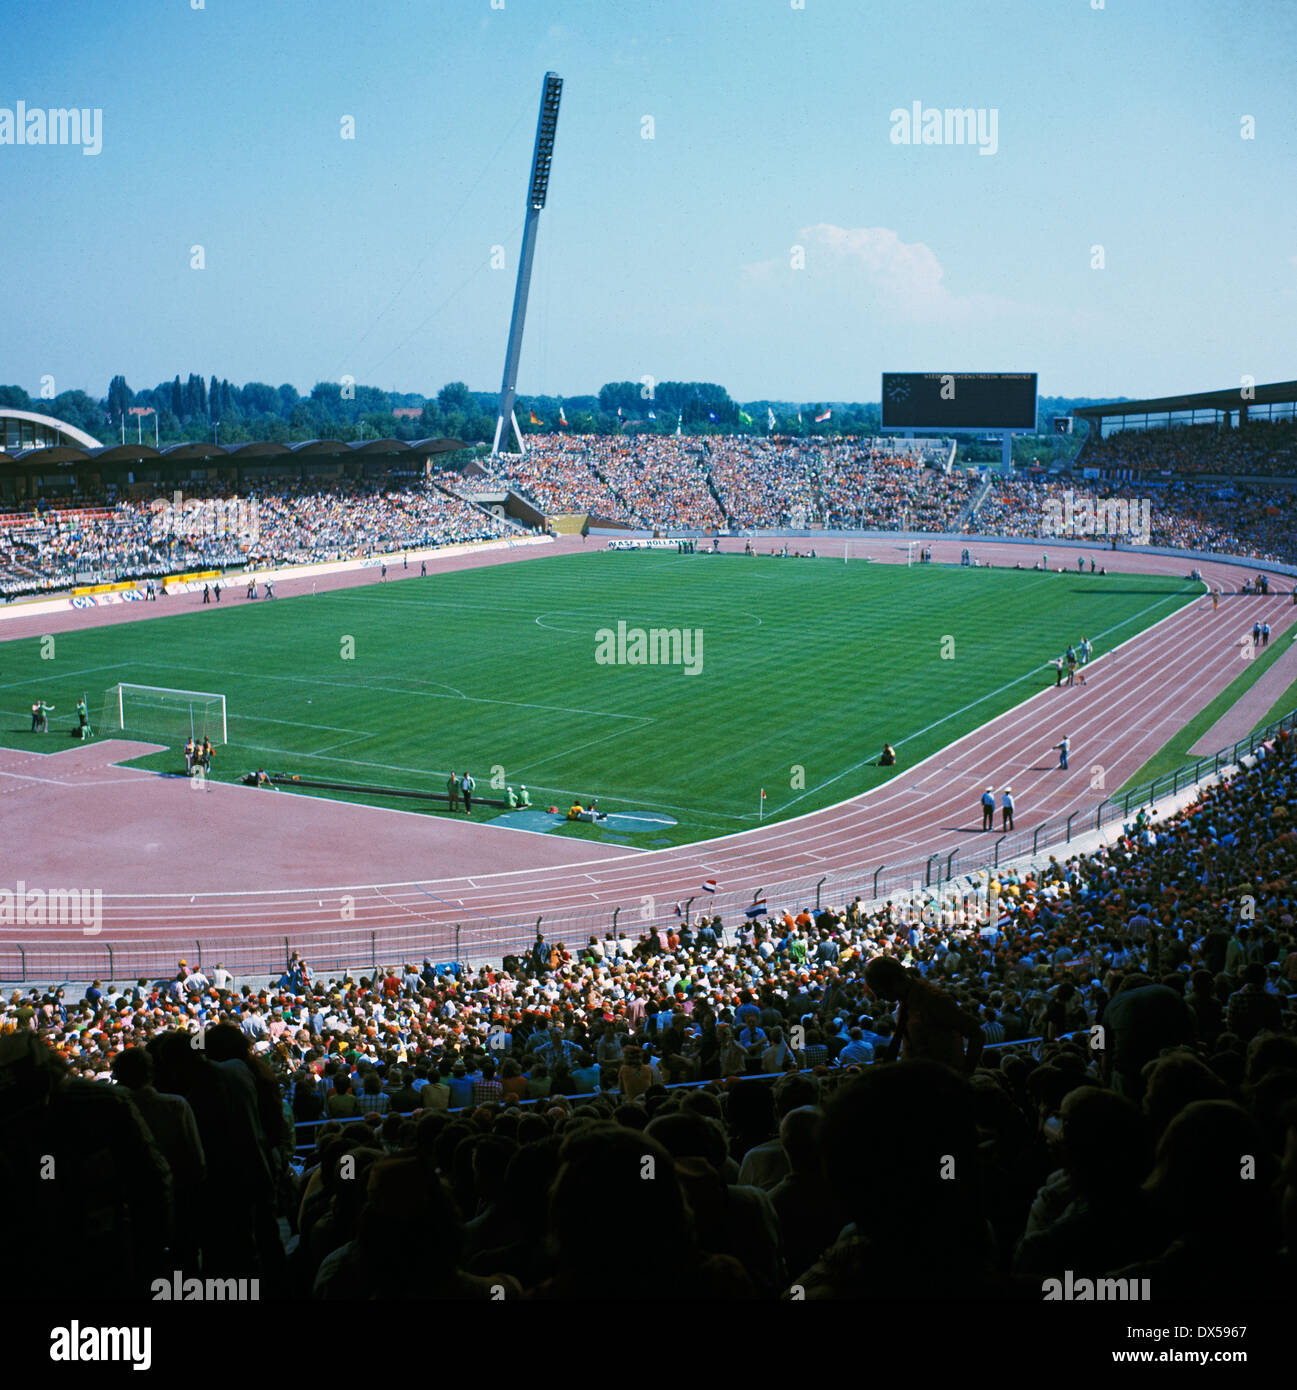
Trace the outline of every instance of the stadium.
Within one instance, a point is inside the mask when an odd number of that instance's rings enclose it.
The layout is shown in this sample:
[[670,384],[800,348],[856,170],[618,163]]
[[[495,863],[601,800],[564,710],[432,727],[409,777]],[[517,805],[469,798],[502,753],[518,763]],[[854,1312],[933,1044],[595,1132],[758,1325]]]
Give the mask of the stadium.
[[[1222,386],[1047,405],[1033,363],[954,343],[931,372],[888,353],[866,408],[608,383],[593,406],[519,391],[534,258],[542,241],[564,80],[544,74],[500,390],[481,432],[466,387],[356,415],[358,437],[300,437],[316,423],[295,392],[253,424],[253,385],[117,387],[72,420],[0,394],[0,774],[8,869],[0,885],[0,1182],[16,1199],[5,1224],[44,1300],[85,1297],[66,1249],[92,1229],[117,1252],[117,1298],[143,1301],[544,1300],[1011,1302],[1224,1298],[1276,1305],[1297,1293],[1297,949],[1293,775],[1297,751],[1297,380]],[[608,1214],[628,1229],[661,1233],[607,1286]],[[46,1153],[95,1182],[36,1182],[29,1155]]]

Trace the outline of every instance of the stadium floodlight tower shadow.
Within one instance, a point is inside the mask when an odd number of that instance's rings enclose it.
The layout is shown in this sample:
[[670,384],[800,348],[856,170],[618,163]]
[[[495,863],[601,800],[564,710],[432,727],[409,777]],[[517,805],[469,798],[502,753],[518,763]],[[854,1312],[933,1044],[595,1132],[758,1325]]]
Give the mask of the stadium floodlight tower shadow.
[[557,73],[547,72],[544,77],[527,200],[526,218],[496,425],[492,449],[492,458],[500,453],[502,445],[507,446],[510,427],[517,440],[519,454],[526,452],[523,437],[514,412],[518,369],[539,216],[545,206],[563,81]]

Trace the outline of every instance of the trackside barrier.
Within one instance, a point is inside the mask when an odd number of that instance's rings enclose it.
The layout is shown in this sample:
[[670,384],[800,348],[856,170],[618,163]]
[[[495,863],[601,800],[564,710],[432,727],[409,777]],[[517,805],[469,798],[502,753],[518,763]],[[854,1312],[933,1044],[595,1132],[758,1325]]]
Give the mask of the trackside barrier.
[[[559,1101],[566,1101],[574,1106],[597,1099],[601,1095],[619,1098],[622,1094],[614,1089],[597,1093],[542,1097],[508,1101],[508,1106],[526,1111],[547,1107]],[[296,1142],[296,1136],[305,1130],[316,1131],[328,1124],[350,1125],[367,1123],[370,1116],[359,1115],[311,1121],[293,1121],[295,1132],[294,1154],[312,1154],[316,1146],[314,1141],[306,1143]],[[835,1066],[819,1070],[803,1069],[796,1074],[809,1077],[818,1077],[822,1085],[827,1081],[834,1088],[854,1074],[857,1068]],[[1045,1040],[1034,1038],[984,1044],[983,1052],[1027,1047],[1036,1048]],[[476,1109],[477,1105],[465,1107],[450,1107],[442,1111],[425,1111],[421,1109],[408,1112],[398,1112],[403,1120],[416,1120],[424,1114],[464,1115]],[[721,1079],[712,1078],[672,1084],[662,1088],[669,1092],[698,1090],[709,1085],[725,1085]],[[758,1073],[735,1076],[732,1081],[760,1081],[772,1084],[788,1073]],[[494,1104],[506,1104],[498,1099]]]
[[[579,954],[590,937],[638,937],[651,926],[665,928],[685,920],[688,909],[663,892],[647,917],[639,904],[604,903],[548,910],[533,924],[457,912],[415,883],[353,890],[371,897],[368,923],[334,931],[308,925],[282,934],[282,954],[271,949],[267,936],[241,936],[232,930],[204,936],[184,929],[199,919],[210,932],[214,901],[234,912],[220,895],[157,895],[151,901],[160,933],[156,941],[80,937],[61,942],[0,940],[0,982],[7,984],[102,977],[105,981],[175,978],[177,935],[193,940],[200,959],[223,962],[234,974],[281,973],[295,949],[318,976],[367,971],[430,959],[436,964],[482,962],[527,951],[541,922],[548,940]],[[809,907],[819,900],[842,906],[857,896],[870,902],[924,892],[973,899],[999,865],[1071,843],[1075,835],[1101,830],[1240,762],[1282,732],[1291,733],[1297,725],[1296,709],[1243,740],[1084,810],[1072,810],[1029,830],[998,836],[992,847],[925,857],[908,863],[867,866],[768,885],[758,894],[774,909]],[[709,894],[708,913],[721,916],[727,936],[757,903],[749,888]],[[289,910],[280,904],[316,906],[312,894],[266,894],[256,908],[268,924]],[[115,895],[104,894],[105,920],[110,930]],[[138,899],[127,898],[122,907],[138,908]]]

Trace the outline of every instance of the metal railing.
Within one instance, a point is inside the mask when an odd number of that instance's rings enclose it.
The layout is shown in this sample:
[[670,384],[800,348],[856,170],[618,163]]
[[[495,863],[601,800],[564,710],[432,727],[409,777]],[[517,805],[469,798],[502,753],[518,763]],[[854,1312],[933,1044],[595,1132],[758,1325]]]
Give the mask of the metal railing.
[[[0,942],[0,980],[11,983],[60,980],[174,978],[178,954],[202,970],[222,961],[233,974],[281,973],[296,950],[319,977],[350,970],[358,975],[429,958],[436,964],[481,962],[525,953],[540,932],[577,955],[591,936],[637,938],[647,929],[690,920],[691,907],[664,894],[655,901],[556,908],[520,922],[470,914],[455,924],[428,919],[428,894],[415,883],[378,892],[366,911],[375,925],[366,925],[358,899],[355,926],[335,931],[306,926],[273,938],[220,931],[188,938],[181,936],[188,895],[176,895],[171,933],[156,941],[77,939],[63,943]],[[708,895],[708,915],[720,915],[728,934],[760,900],[774,910],[843,906],[855,897],[872,903],[919,890],[973,898],[986,875],[1016,860],[1059,848],[1154,805],[1159,797],[1174,796],[1240,760],[1280,733],[1297,728],[1296,709],[1243,740],[1092,805],[1072,809],[1028,830],[979,836],[976,848],[943,850],[912,861],[869,865]],[[265,905],[268,917],[274,911],[272,894]]]
[[[526,1110],[547,1107],[557,1101],[566,1101],[575,1106],[605,1096],[624,1101],[624,1094],[616,1089],[570,1095],[555,1095],[492,1102]],[[310,1154],[316,1149],[316,1141],[299,1142],[302,1130],[318,1130],[328,1124],[346,1125],[369,1122],[375,1112],[364,1114],[307,1121],[293,1120],[295,1155]],[[709,1085],[723,1085],[728,1081],[758,1081],[774,1084],[789,1072],[773,1073],[744,1073],[728,1078],[707,1078],[669,1084],[662,1088],[669,1092],[701,1089]],[[816,1078],[835,1086],[848,1078],[862,1065],[873,1065],[877,1057],[870,1062],[842,1067],[835,1063],[821,1068],[802,1068],[796,1074]],[[399,1114],[402,1120],[416,1120],[423,1114],[463,1115],[477,1108],[477,1103],[471,1106],[451,1107],[436,1111],[420,1108],[410,1111],[384,1112],[379,1118],[384,1121],[390,1113]],[[983,1052],[1021,1047],[1038,1048],[1045,1040],[1040,1037],[984,1043]]]

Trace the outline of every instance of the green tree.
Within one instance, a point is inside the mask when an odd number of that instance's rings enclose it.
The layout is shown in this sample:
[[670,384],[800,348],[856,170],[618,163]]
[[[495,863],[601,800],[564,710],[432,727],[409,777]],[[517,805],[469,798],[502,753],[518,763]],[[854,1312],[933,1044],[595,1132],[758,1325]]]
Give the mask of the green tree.
[[275,388],[260,382],[252,382],[244,385],[237,393],[238,404],[245,415],[252,416],[263,416],[269,414],[279,414],[280,398]]
[[445,384],[437,395],[437,403],[442,412],[449,417],[452,412],[458,412],[466,417],[475,411],[473,398],[466,385],[461,380]]
[[110,423],[105,420],[104,404],[96,401],[83,391],[73,390],[61,393],[52,400],[41,413],[46,413],[102,439],[110,437],[115,421]]
[[107,400],[108,412],[113,419],[117,419],[126,412],[135,401],[134,394],[126,381],[125,377],[119,374],[114,376],[110,383]]

